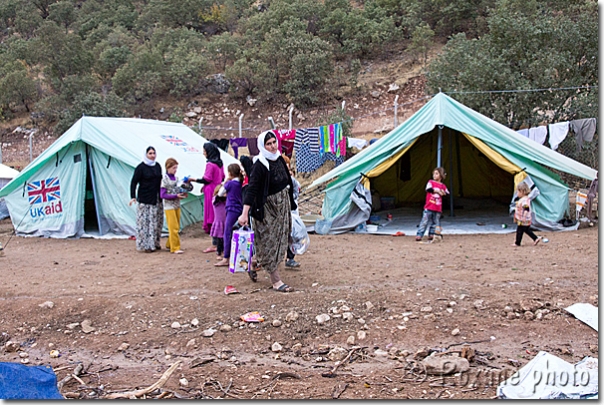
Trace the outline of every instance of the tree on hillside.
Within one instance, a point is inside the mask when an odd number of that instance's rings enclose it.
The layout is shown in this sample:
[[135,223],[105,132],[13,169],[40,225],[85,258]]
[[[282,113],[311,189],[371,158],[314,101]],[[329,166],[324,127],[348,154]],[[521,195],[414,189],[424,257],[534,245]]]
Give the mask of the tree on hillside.
[[423,23],[414,29],[412,36],[411,43],[408,48],[408,51],[417,56],[421,56],[423,59],[422,63],[425,67],[427,60],[429,50],[434,36],[434,32],[427,23]]
[[[598,22],[597,3],[589,1],[577,1],[558,4],[563,9],[551,9],[546,1],[499,0],[497,7],[488,19],[489,33],[478,39],[468,39],[463,33],[452,37],[445,47],[443,53],[429,66],[428,87],[434,93],[439,87],[445,92],[477,92],[495,90],[520,90],[561,88],[594,85],[598,84]],[[553,122],[577,118],[596,117],[598,112],[597,89],[579,91],[573,89],[565,91],[556,91],[454,94],[455,98],[472,108],[515,129],[523,125],[536,125],[543,122]]]

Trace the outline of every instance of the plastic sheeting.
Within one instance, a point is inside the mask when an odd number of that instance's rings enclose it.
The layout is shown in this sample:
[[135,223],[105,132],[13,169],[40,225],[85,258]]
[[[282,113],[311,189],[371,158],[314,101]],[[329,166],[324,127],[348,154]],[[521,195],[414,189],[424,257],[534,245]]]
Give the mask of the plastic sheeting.
[[21,364],[5,362],[0,362],[0,399],[6,399],[10,400],[19,399],[64,399],[57,389],[57,378],[51,366],[29,366]]
[[534,358],[512,376],[497,387],[497,396],[502,399],[588,399],[598,395],[598,358],[587,357],[574,365],[544,351],[540,351]]

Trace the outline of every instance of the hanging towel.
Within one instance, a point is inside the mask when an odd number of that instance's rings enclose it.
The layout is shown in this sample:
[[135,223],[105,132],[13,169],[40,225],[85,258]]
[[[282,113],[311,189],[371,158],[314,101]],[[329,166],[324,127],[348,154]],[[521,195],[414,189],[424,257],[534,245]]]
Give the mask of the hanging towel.
[[246,138],[234,138],[230,140],[230,144],[232,148],[234,153],[234,156],[237,160],[238,156],[238,148],[241,147],[246,147],[248,143]]
[[316,128],[309,128],[308,127],[307,132],[309,139],[310,152],[315,154],[320,153],[320,145],[319,132],[320,132],[318,127],[314,127]]
[[569,129],[569,123],[567,120],[566,122],[562,122],[551,124],[549,126],[549,143],[552,150],[557,150],[558,147],[566,137]]
[[329,152],[330,145],[329,142],[329,126],[323,126],[319,128],[320,135],[319,144],[319,153],[322,155]]
[[527,138],[529,137],[529,129],[521,129],[517,131],[515,131],[519,134]]
[[350,147],[355,147],[360,150],[364,148],[368,144],[367,140],[359,138],[354,138],[348,137],[347,140],[347,146]]
[[542,145],[545,141],[547,134],[547,126],[537,126],[539,127],[530,128],[529,133],[529,139],[530,139]]
[[596,131],[597,122],[595,118],[589,118],[585,119],[582,119],[570,121],[570,127],[574,132],[576,137],[577,147],[579,151],[581,150],[584,142],[591,142]]
[[255,156],[259,155],[260,152],[257,145],[257,138],[248,138],[248,142],[247,145],[250,155],[251,156]]
[[336,132],[335,134],[336,129],[336,125],[335,124],[331,124],[327,127],[329,127],[329,152],[337,153],[337,147]]
[[336,156],[339,157],[343,154],[345,155],[346,153],[346,144],[345,142],[342,150],[342,144],[343,134],[342,127],[341,123],[335,123],[334,126],[335,147]]
[[587,201],[588,195],[582,192],[578,191],[576,195],[576,217],[577,221],[579,218],[579,214],[582,209],[585,205]]

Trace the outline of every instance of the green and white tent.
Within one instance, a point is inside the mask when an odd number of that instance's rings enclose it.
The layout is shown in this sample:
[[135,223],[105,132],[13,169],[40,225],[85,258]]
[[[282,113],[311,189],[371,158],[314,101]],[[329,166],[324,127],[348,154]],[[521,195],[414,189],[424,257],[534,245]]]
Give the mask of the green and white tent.
[[[163,164],[171,156],[179,162],[178,176],[202,177],[206,161],[203,155],[203,145],[207,140],[183,124],[143,119],[97,117],[84,117],[79,120],[0,191],[0,198],[4,196],[17,236],[40,236],[57,238],[80,237],[86,234],[109,237],[134,235],[136,227],[136,205],[129,206],[130,194],[130,184],[134,169],[141,161],[148,146],[156,147],[157,161],[165,174]],[[181,204],[181,228],[203,220],[203,199],[200,185],[195,183],[195,188]],[[225,173],[229,164],[238,162],[235,158],[221,150]]]
[[371,212],[371,190],[377,190],[381,196],[388,196],[396,207],[422,204],[425,198],[424,187],[434,168],[441,164],[449,174],[446,183],[452,193],[452,199],[490,199],[511,202],[517,183],[524,181],[536,187],[540,193],[532,202],[535,217],[533,224],[537,229],[561,229],[559,222],[569,210],[568,187],[552,169],[593,181],[597,174],[595,170],[518,134],[505,126],[476,112],[443,93],[438,93],[410,118],[357,155],[314,181],[309,188],[331,181],[326,187],[322,211],[326,223],[330,225],[332,233],[348,230],[367,220]]

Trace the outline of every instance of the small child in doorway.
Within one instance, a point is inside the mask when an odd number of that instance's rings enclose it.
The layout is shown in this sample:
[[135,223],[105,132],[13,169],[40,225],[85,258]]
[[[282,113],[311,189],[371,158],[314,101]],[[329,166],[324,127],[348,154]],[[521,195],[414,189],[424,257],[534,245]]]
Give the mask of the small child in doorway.
[[226,198],[223,196],[219,196],[220,185],[214,189],[212,202],[214,213],[214,220],[210,231],[210,235],[212,238],[212,243],[216,250],[216,259],[221,261],[224,250],[224,242],[223,238],[225,226],[226,210]]
[[449,192],[446,186],[443,182],[446,176],[445,170],[441,167],[437,167],[433,171],[431,180],[429,180],[426,186],[426,200],[422,217],[416,237],[415,241],[421,241],[426,229],[429,225],[428,239],[432,240],[437,230],[440,232],[440,220],[442,213],[442,197],[449,194]]
[[187,197],[187,193],[183,192],[179,188],[176,173],[178,169],[178,162],[173,158],[168,158],[165,163],[166,174],[162,178],[160,189],[160,196],[163,201],[165,215],[169,234],[166,247],[171,253],[180,254],[184,253],[181,247],[179,234],[180,228],[180,219],[181,215],[180,208],[180,200]]
[[513,245],[515,247],[520,247],[523,235],[525,233],[532,239],[535,246],[543,239],[540,235],[538,238],[530,228],[532,220],[531,203],[529,196],[530,190],[529,186],[525,182],[521,182],[517,187],[518,201],[517,199],[514,216],[514,220],[517,224],[516,239]]
[[226,196],[226,214],[223,237],[224,239],[224,250],[223,259],[216,263],[215,266],[228,266],[231,252],[231,243],[233,228],[243,210],[242,185],[244,178],[241,168],[239,164],[233,163],[228,166],[228,178],[224,185],[219,188],[218,196]]

